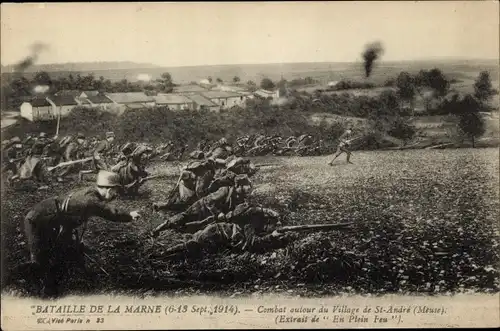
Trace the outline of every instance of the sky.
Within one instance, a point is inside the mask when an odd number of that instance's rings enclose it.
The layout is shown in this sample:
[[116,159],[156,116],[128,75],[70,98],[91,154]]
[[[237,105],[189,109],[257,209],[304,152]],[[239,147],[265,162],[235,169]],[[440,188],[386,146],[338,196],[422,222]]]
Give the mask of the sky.
[[115,61],[130,61],[165,66],[305,62],[352,62],[360,60],[365,44],[379,40],[384,46],[383,61],[420,60],[446,58],[499,59],[499,5],[497,1],[364,2],[331,2],[179,3],[59,3],[37,4],[1,4],[1,65],[15,64],[27,56],[33,43],[40,42],[49,45],[36,60],[38,64],[76,62]]

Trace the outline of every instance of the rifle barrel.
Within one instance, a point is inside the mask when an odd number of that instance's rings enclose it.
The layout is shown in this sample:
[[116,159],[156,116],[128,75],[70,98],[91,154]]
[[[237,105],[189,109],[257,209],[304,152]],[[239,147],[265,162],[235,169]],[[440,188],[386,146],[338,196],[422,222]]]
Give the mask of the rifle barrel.
[[291,232],[295,231],[314,230],[333,230],[338,229],[345,228],[353,224],[352,222],[348,222],[350,223],[346,223],[324,224],[303,225],[291,226],[286,226],[281,228],[276,231],[280,232]]

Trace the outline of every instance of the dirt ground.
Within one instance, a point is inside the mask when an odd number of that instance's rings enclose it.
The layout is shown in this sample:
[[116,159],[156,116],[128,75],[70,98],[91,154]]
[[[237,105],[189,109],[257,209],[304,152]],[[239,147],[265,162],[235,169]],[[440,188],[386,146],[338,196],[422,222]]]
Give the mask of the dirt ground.
[[[261,255],[222,252],[197,259],[172,262],[160,258],[162,250],[183,240],[185,236],[168,230],[154,243],[145,234],[168,216],[152,212],[151,204],[164,199],[176,182],[179,163],[154,164],[149,171],[169,173],[169,178],[148,182],[142,187],[140,197],[133,199],[120,199],[114,202],[118,206],[142,212],[142,219],[132,224],[118,224],[99,219],[90,220],[85,240],[92,249],[86,262],[92,277],[77,273],[65,278],[61,285],[62,294],[118,293],[183,295],[189,293],[218,293],[224,295],[255,295],[274,292],[295,296],[311,296],[344,293],[377,294],[392,293],[417,293],[496,292],[500,290],[499,277],[499,178],[498,149],[461,149],[457,150],[431,150],[356,152],[352,156],[353,165],[345,165],[345,156],[341,156],[332,167],[328,166],[329,157],[255,158],[254,163],[275,163],[280,165],[262,168],[253,180],[255,189],[250,200],[281,212],[285,225],[345,222],[354,222],[353,230],[310,233],[302,233],[297,241],[287,247]],[[32,205],[46,197],[68,191],[89,183],[56,185],[45,192],[36,192],[29,183],[13,188],[2,185],[2,288],[20,295],[31,295],[34,287],[27,274],[14,276],[10,271],[29,258],[21,220]]]

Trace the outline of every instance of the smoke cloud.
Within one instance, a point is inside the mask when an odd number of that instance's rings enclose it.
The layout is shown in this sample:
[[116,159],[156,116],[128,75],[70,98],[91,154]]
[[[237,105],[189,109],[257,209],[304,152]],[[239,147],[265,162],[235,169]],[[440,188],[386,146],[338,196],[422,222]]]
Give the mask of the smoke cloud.
[[379,42],[373,42],[375,43],[368,44],[365,48],[365,50],[362,55],[364,60],[364,66],[366,78],[370,77],[370,76],[372,72],[374,62],[382,55],[384,50],[382,44]]
[[37,42],[30,46],[31,52],[31,54],[29,55],[17,64],[15,66],[15,72],[17,73],[21,73],[23,72],[30,67],[37,61],[40,54],[45,50],[49,48],[50,47],[46,44],[39,42]]

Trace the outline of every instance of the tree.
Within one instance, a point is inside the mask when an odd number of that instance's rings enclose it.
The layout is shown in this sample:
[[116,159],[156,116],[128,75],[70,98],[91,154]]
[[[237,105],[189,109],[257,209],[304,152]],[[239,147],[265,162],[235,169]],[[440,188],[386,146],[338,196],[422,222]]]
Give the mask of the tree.
[[427,82],[430,88],[433,89],[438,96],[445,96],[448,91],[450,83],[439,69],[435,68],[428,72],[427,77]]
[[484,103],[490,100],[492,96],[496,94],[496,92],[492,87],[490,76],[488,71],[482,71],[479,75],[475,82],[474,87],[475,92],[474,95],[480,102]]
[[247,85],[250,86],[256,86],[256,83],[254,81],[250,80],[248,82],[247,80]]
[[398,76],[396,80],[396,86],[398,89],[398,95],[401,99],[405,101],[410,102],[410,104],[413,104],[413,102],[415,94],[415,82],[413,77],[407,72],[401,72]]
[[269,78],[265,78],[261,80],[260,86],[262,89],[269,90],[274,89],[275,85]]
[[33,79],[34,82],[39,85],[51,85],[52,83],[51,77],[50,76],[47,72],[43,71],[40,71],[36,73]]
[[233,78],[233,82],[236,83],[240,82],[240,78],[238,76],[234,76]]
[[468,94],[460,101],[455,109],[455,113],[458,118],[458,127],[460,131],[467,137],[471,140],[473,149],[475,146],[475,141],[478,137],[482,136],[485,132],[485,124],[484,120],[481,116],[480,112],[482,108],[481,102],[472,95]]
[[221,78],[218,78],[216,79],[217,83],[221,84],[219,83],[223,83],[223,80]]
[[174,85],[171,74],[167,72],[161,74],[161,78],[157,80],[160,84],[159,89],[162,91],[169,93],[171,93],[173,90]]
[[208,79],[209,83],[212,83],[213,80],[212,77],[209,76]]

